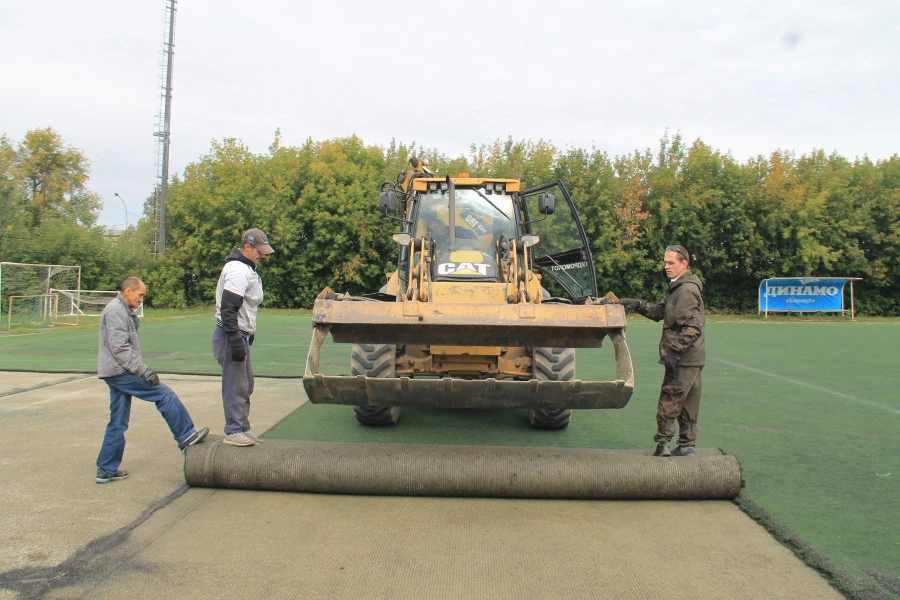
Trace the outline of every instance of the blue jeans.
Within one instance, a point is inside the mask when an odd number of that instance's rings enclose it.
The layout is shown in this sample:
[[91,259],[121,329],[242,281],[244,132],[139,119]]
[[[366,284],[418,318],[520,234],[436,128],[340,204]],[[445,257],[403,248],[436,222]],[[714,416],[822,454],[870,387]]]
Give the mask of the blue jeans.
[[141,377],[127,371],[119,375],[103,379],[110,389],[110,420],[107,426],[103,442],[97,460],[97,468],[107,473],[114,473],[119,467],[122,461],[125,445],[125,433],[129,425],[132,396],[154,403],[168,425],[176,441],[180,443],[190,438],[195,432],[194,424],[189,414],[173,390],[163,384],[152,386]]

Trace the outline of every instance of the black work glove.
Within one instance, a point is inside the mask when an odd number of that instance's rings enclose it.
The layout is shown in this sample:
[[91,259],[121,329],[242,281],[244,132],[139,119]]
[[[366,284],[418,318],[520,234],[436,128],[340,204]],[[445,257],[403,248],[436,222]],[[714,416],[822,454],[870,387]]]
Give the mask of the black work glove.
[[149,368],[140,376],[150,385],[153,386],[159,385],[160,381],[159,377],[156,372]]
[[628,308],[633,310],[638,308],[643,300],[638,299],[628,298],[619,298],[618,303]]
[[248,339],[248,342],[250,346],[252,346],[254,341],[255,334],[251,334]]
[[238,362],[244,361],[246,357],[246,348],[244,344],[243,339],[240,333],[233,333],[229,334],[229,338],[232,360]]
[[673,378],[675,375],[676,370],[679,360],[679,355],[676,351],[668,350],[664,358],[664,364],[666,375]]

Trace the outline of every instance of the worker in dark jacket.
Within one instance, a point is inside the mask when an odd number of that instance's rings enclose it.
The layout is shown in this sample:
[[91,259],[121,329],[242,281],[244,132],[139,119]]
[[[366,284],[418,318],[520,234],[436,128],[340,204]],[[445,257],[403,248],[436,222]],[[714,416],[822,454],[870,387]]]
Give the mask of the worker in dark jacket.
[[[653,456],[689,456],[694,454],[701,390],[701,372],[705,362],[705,318],[701,282],[689,269],[689,254],[683,245],[667,246],[664,257],[664,268],[671,281],[666,295],[660,303],[652,304],[640,299],[621,298],[619,303],[650,319],[664,322],[659,348],[660,362],[666,367],[657,409],[657,432],[653,440],[658,443]],[[679,427],[678,445],[673,452],[668,445],[674,436],[676,419]]]
[[255,228],[243,232],[240,246],[236,246],[226,258],[217,284],[216,295],[216,325],[212,339],[212,347],[215,358],[222,368],[222,393],[225,422],[223,444],[242,447],[256,445],[263,441],[252,432],[249,419],[250,399],[254,386],[254,377],[250,357],[250,349],[255,337],[258,308],[264,299],[262,280],[256,270],[260,262],[274,252],[265,233]]

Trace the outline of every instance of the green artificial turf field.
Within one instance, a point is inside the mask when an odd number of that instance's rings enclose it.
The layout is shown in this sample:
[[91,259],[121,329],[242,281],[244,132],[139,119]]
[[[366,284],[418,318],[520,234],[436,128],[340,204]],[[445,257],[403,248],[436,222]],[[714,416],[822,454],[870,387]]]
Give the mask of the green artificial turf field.
[[[711,319],[707,326],[707,365],[704,370],[699,446],[717,446],[740,459],[746,484],[743,495],[783,524],[819,554],[841,569],[845,589],[857,589],[856,597],[878,597],[891,591],[900,599],[900,443],[900,405],[895,364],[900,353],[900,322],[875,322]],[[527,427],[525,411],[484,411],[405,409],[397,427],[377,430],[357,425],[350,407],[307,404],[269,433],[267,437],[344,441],[598,447],[603,448],[650,448],[653,444],[655,405],[663,368],[655,362],[660,325],[637,316],[629,320],[627,335],[636,373],[636,391],[626,408],[614,411],[576,411],[570,429],[560,432],[535,431]],[[146,362],[159,372],[219,374],[210,350],[212,316],[156,317],[149,310],[140,330]],[[96,327],[62,328],[31,335],[0,335],[0,369],[93,372],[96,367]],[[309,312],[263,311],[252,353],[256,376],[301,377],[311,334]],[[611,348],[578,350],[578,377],[584,380],[613,378]],[[320,367],[327,374],[347,374],[350,347],[327,342]]]

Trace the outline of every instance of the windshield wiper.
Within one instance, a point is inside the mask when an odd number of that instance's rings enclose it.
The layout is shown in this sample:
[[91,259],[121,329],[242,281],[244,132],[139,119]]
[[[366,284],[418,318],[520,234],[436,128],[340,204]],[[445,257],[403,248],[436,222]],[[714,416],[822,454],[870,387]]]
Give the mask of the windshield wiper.
[[497,206],[485,195],[476,188],[471,188],[480,196],[485,200],[502,215],[509,220],[511,220],[509,216],[508,216]]

